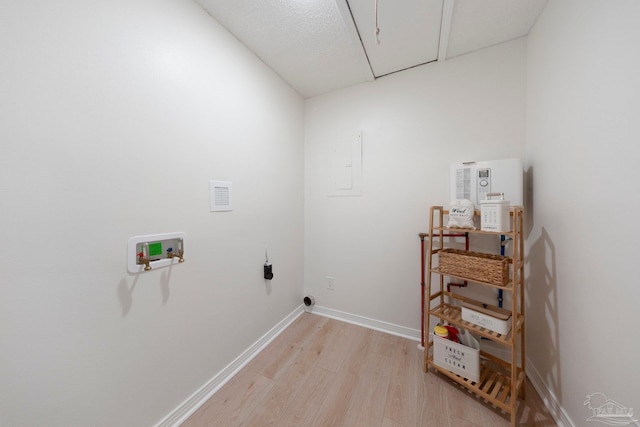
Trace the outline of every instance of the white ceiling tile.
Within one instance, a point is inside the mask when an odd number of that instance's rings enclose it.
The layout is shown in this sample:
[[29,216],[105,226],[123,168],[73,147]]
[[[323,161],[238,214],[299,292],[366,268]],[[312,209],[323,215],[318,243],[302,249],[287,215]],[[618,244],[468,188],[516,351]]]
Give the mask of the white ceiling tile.
[[380,76],[436,60],[438,56],[438,48],[442,10],[442,0],[378,0],[378,11],[379,45],[376,39],[376,0],[347,0],[350,6],[371,66],[376,77]]
[[[370,69],[346,5],[342,10],[335,0],[302,1],[298,0],[250,0],[244,1],[222,0],[197,0],[206,10],[301,94],[307,97],[373,79]],[[343,13],[349,15],[343,18]]]
[[448,43],[447,58],[453,57],[514,39],[526,35],[545,6],[548,0],[455,0],[452,20]]
[[[378,21],[380,45],[376,43],[375,0],[195,0],[206,10],[304,97],[309,97],[370,80],[394,72],[436,60],[441,60],[504,42],[527,34],[548,0],[378,0]],[[445,16],[445,25],[442,27],[443,4],[447,5]]]

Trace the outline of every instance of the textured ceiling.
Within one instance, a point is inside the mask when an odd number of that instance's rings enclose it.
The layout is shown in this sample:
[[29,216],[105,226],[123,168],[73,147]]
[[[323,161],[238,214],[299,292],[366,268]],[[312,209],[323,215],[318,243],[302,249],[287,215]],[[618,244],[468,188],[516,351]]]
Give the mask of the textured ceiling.
[[[311,97],[436,60],[443,60],[526,35],[548,0],[376,0],[280,0],[196,0],[207,12],[224,26],[303,96]],[[376,38],[376,28],[381,29]]]
[[447,58],[457,56],[523,36],[527,35],[534,23],[548,1],[546,0],[455,0],[447,53]]
[[[378,0],[378,25],[376,26],[376,14],[375,1],[369,0],[349,0],[348,2],[374,75],[378,77],[394,72],[421,64],[433,61],[438,58],[438,47],[443,0]],[[376,38],[376,28],[380,30]]]
[[348,9],[343,0],[339,3],[333,0],[197,0],[207,11],[302,95],[310,96],[373,79],[367,60]]

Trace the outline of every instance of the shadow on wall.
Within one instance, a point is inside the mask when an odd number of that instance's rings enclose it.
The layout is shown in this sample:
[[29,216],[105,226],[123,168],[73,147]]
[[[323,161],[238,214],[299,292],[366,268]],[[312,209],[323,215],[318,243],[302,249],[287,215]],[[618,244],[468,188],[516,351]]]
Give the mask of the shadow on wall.
[[524,237],[527,240],[533,228],[533,214],[534,210],[533,189],[533,169],[531,166],[525,173],[523,177],[524,192],[523,197],[524,208],[525,212]]
[[[534,361],[534,367],[543,382],[545,387],[557,397],[562,396],[559,339],[559,321],[557,287],[556,252],[554,244],[546,228],[540,227],[540,235],[530,246],[525,262],[528,275],[525,279],[525,299],[527,326],[527,358]],[[524,233],[526,241],[531,241],[534,222],[534,169],[531,167],[526,170],[524,178],[524,202],[525,216]],[[529,358],[530,354],[534,354],[534,359]]]
[[542,227],[540,236],[531,246],[526,260],[528,276],[525,280],[527,332],[527,340],[528,356],[534,354],[533,361],[539,375],[547,389],[551,391],[556,397],[562,396],[561,373],[559,345],[558,307],[556,265],[556,251],[552,240],[544,227]]
[[[128,273],[129,277],[133,276],[133,282],[130,287],[126,277],[119,282],[117,290],[117,294],[122,310],[122,317],[127,316],[130,311],[133,304],[133,296],[136,285],[143,273],[134,274]],[[160,278],[160,285],[162,296],[162,304],[166,305],[170,296],[170,286],[172,267],[174,266],[169,266],[169,268],[162,271]]]

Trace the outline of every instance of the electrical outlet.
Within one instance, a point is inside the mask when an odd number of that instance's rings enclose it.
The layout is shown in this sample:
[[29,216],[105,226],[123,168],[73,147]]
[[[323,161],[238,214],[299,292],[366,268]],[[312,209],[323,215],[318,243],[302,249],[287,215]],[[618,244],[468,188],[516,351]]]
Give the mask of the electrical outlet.
[[326,277],[327,281],[327,289],[330,290],[334,290],[334,277],[330,277],[328,276]]

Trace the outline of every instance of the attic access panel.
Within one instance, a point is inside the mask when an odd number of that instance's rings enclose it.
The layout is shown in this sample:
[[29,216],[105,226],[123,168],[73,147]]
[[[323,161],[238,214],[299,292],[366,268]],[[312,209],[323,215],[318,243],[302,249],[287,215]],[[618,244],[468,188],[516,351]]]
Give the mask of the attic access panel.
[[375,77],[381,76],[437,60],[443,4],[443,0],[378,0],[377,15],[377,27],[380,31],[376,39],[376,0],[347,0],[350,9]]

